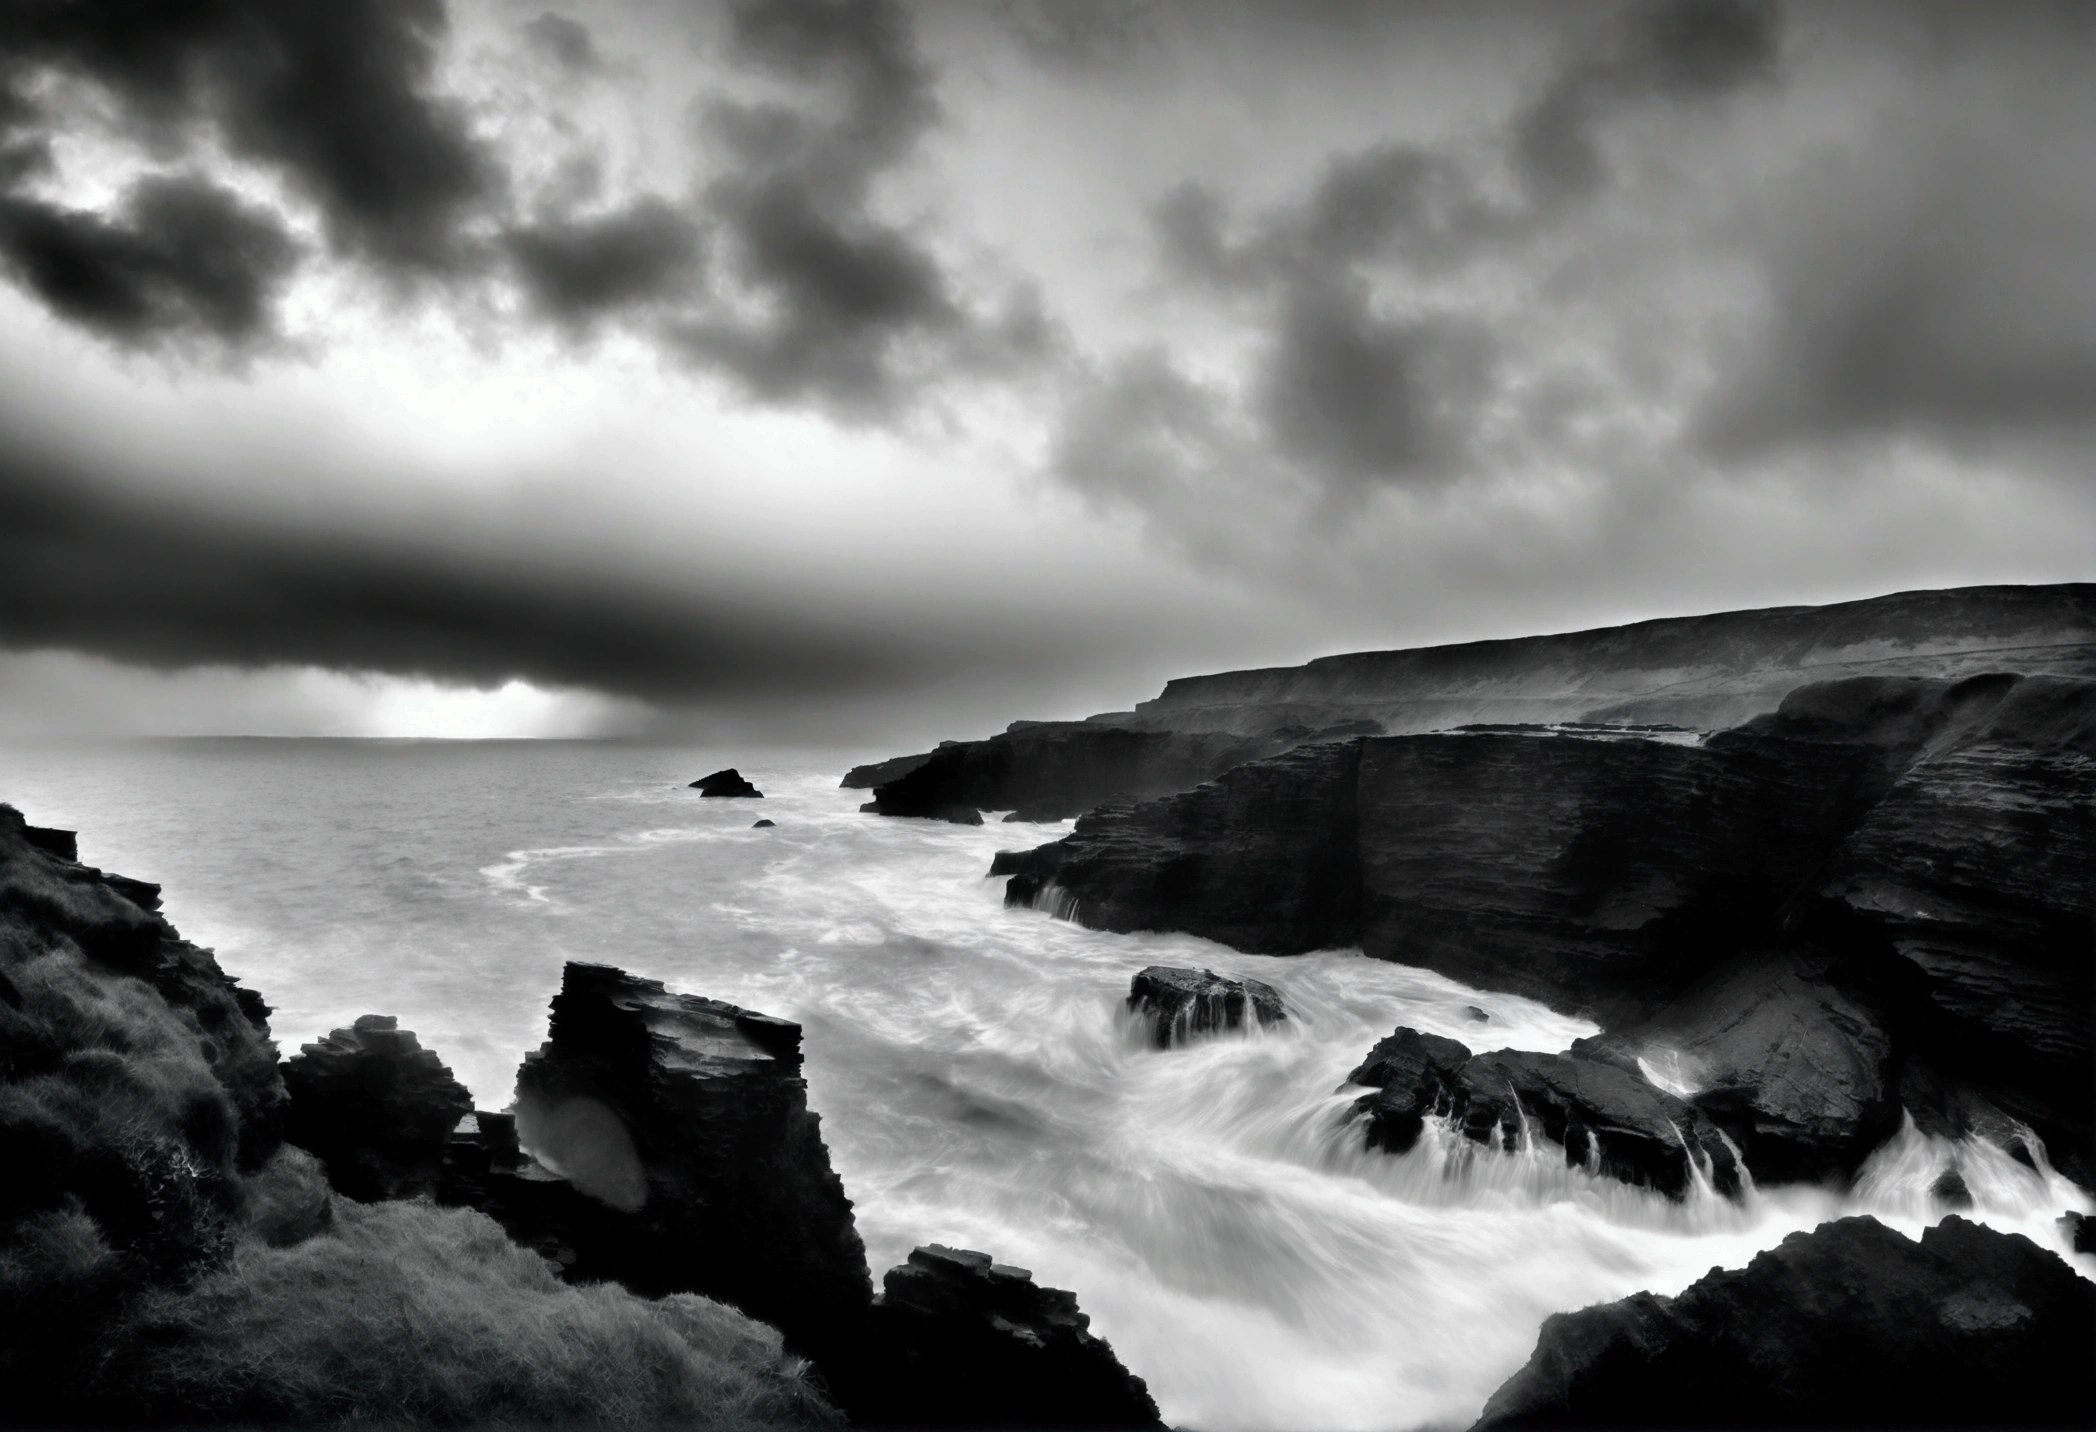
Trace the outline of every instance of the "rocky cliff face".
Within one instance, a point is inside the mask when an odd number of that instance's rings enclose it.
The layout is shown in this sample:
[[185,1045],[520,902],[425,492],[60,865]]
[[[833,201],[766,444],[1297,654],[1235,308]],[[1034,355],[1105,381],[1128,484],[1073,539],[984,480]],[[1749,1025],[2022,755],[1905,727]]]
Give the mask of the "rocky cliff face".
[[1727,1129],[1766,1178],[1815,1178],[1851,1170],[1908,1108],[1959,1132],[1988,1127],[2014,1143],[2012,1118],[2037,1129],[2065,1173],[2092,1180],[2089,1027],[2096,840],[2096,681],[1994,674],[1962,681],[1863,678],[1803,687],[1768,717],[1697,744],[1592,731],[1492,730],[1376,738],[1308,748],[1245,765],[1191,792],[1092,811],[1064,841],[1001,856],[993,870],[1030,879],[1032,897],[1099,928],[1184,930],[1267,954],[1359,941],[1365,951],[1602,1018],[1611,1037],[1586,1055],[1667,1081]]
[[223,974],[210,952],[186,942],[157,911],[159,887],[80,865],[70,833],[29,826],[15,809],[0,804],[0,1376],[9,1388],[9,1416],[32,1423],[93,1415],[68,1402],[95,1378],[99,1331],[141,1290],[176,1285],[220,1266],[231,1256],[244,1217],[244,1176],[263,1166],[278,1145],[284,1097],[262,1001]]
[[1530,1362],[1490,1399],[1478,1427],[2087,1426],[2096,1418],[2096,1386],[2087,1375],[2087,1350],[2096,1343],[2096,1287],[2036,1244],[1952,1216],[1913,1242],[1868,1218],[1848,1218],[1790,1238],[1737,1271],[1714,1271],[1675,1299],[1645,1295],[1547,1319]]
[[1112,804],[1081,817],[1070,837],[1033,851],[999,856],[991,873],[1029,876],[1037,903],[1073,900],[1075,919],[1094,928],[1125,932],[1147,929],[1181,929],[1256,953],[1291,954],[1353,942],[1358,932],[1359,874],[1355,796],[1359,741],[1307,745],[1230,771],[1209,783],[1153,802]]

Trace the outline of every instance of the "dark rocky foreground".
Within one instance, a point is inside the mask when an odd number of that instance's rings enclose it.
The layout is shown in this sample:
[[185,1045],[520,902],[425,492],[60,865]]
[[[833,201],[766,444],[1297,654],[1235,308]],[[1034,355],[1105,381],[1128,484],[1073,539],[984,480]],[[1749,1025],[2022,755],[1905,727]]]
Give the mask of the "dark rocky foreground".
[[1647,1294],[1547,1319],[1529,1363],[1490,1398],[1478,1427],[2086,1427],[2096,1423],[2096,1380],[2089,1375],[2089,1353],[2096,1344],[2096,1286],[2029,1241],[1951,1216],[1912,1241],[1869,1218],[1848,1218],[1791,1237],[1737,1271],[1715,1270],[1674,1299]]
[[[366,1016],[278,1065],[262,1004],[154,913],[158,888],[77,864],[70,833],[32,827],[0,805],[0,1370],[10,1425],[415,1423],[616,1424],[749,1428],[835,1425],[842,1411],[863,1425],[1159,1427],[1155,1406],[1065,1293],[972,1252],[924,1248],[875,1297],[846,1199],[804,1097],[797,1026],[593,966],[569,966],[546,1043],[520,1070],[517,1113],[477,1113],[438,1056],[385,1016]],[[321,1156],[282,1141],[289,1128]]]
[[2024,1153],[2019,1124],[2036,1131],[2060,1169],[2088,1186],[2096,1179],[2089,1008],[2096,1004],[2096,680],[1998,674],[1963,679],[1861,678],[1801,687],[1773,714],[1695,744],[1592,733],[1493,730],[1360,739],[1303,746],[1154,801],[1110,803],[1081,817],[1070,837],[993,864],[1087,925],[1113,930],[1185,930],[1256,952],[1286,954],[1343,944],[1599,1018],[1609,1030],[1579,1057],[1638,1075],[1642,1055],[1680,1071],[1697,1112],[1731,1137],[1762,1179],[1837,1177],[1852,1170],[1908,1110],[1931,1132],[1982,1133]]

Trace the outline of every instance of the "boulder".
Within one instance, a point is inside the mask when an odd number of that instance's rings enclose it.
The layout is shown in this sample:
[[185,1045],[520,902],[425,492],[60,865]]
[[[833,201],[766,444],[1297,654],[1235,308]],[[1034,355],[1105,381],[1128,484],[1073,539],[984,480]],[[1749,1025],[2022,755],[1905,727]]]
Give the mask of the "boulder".
[[1376,1089],[1355,1103],[1368,1146],[1399,1154],[1413,1147],[1429,1115],[1449,1118],[1469,1140],[1511,1152],[1530,1134],[1541,1134],[1564,1149],[1566,1163],[1681,1198],[1701,1179],[1728,1196],[1740,1189],[1740,1167],[1720,1131],[1693,1106],[1614,1064],[1581,1057],[1506,1050],[1474,1056],[1459,1042],[1401,1027],[1375,1047],[1348,1080]]
[[776,822],[769,819],[760,819],[752,824],[752,829],[758,829],[775,828]]
[[703,797],[761,798],[763,793],[733,768],[728,768],[710,774],[690,783],[689,788],[698,789]]
[[411,1197],[436,1190],[448,1136],[472,1108],[471,1097],[434,1052],[422,1047],[414,1033],[399,1028],[395,1016],[367,1014],[302,1049],[283,1065],[283,1078],[289,1097],[285,1126],[285,1140],[317,1156],[336,1190],[361,1201]]
[[1202,1034],[1245,1027],[1250,1022],[1262,1027],[1282,1022],[1288,1016],[1279,993],[1261,980],[1225,978],[1209,970],[1151,966],[1134,975],[1126,1006],[1142,1020],[1156,1048],[1169,1048]]
[[2077,1426],[2096,1422],[2096,1383],[2088,1375],[2088,1350],[2096,1344],[2096,1286],[2027,1239],[1950,1216],[1912,1241],[1867,1217],[1847,1218],[1790,1237],[1737,1271],[1714,1270],[1674,1299],[1647,1294],[1546,1319],[1533,1357],[1487,1403],[1478,1427],[1940,1427]]
[[1073,1293],[1036,1284],[1029,1271],[996,1263],[985,1253],[929,1245],[913,1250],[907,1262],[888,1271],[870,1319],[865,1367],[878,1377],[847,1386],[846,1404],[861,1424],[898,1427],[1162,1428],[1158,1411],[1142,1380],[1125,1370],[1106,1342],[1093,1335]]

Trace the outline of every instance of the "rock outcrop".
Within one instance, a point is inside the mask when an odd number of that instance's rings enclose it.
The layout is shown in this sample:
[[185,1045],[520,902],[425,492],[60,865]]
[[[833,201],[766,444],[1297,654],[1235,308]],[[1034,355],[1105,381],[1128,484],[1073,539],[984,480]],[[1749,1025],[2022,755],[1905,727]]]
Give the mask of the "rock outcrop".
[[1740,1173],[1734,1154],[1717,1128],[1693,1106],[1616,1065],[1588,1058],[1505,1050],[1473,1056],[1462,1044],[1401,1027],[1378,1045],[1348,1079],[1377,1089],[1355,1103],[1370,1146],[1400,1154],[1414,1145],[1428,1116],[1448,1118],[1471,1141],[1511,1151],[1538,1134],[1564,1149],[1566,1163],[1681,1198],[1701,1179],[1722,1195],[1738,1192]]
[[2096,1385],[2087,1374],[2088,1350],[2096,1344],[2096,1287],[2032,1242],[1951,1216],[1912,1241],[1868,1218],[1848,1218],[1788,1238],[1738,1271],[1714,1271],[1673,1299],[1646,1294],[1546,1320],[1531,1361],[1490,1398],[1478,1427],[1934,1427],[2087,1426],[2096,1420]]
[[282,1073],[289,1097],[284,1139],[320,1158],[332,1186],[359,1201],[404,1198],[436,1191],[448,1138],[472,1108],[471,1097],[434,1052],[422,1047],[413,1032],[401,1030],[393,1016],[368,1014],[312,1044],[284,1063]]
[[688,788],[698,789],[702,797],[751,798],[762,798],[762,792],[733,768],[727,768],[710,774],[690,783]]
[[[852,767],[840,782],[840,787],[846,789],[869,789],[899,779],[932,759],[933,751],[896,757]],[[957,743],[951,741],[940,742],[940,749]]]
[[1105,1342],[1093,1335],[1073,1293],[1036,1284],[1029,1271],[996,1263],[985,1253],[930,1245],[913,1250],[907,1262],[888,1271],[870,1318],[861,1384],[847,1384],[846,1402],[861,1424],[898,1427],[1162,1428],[1158,1412],[1142,1380],[1126,1371]]
[[680,994],[606,966],[569,963],[552,1007],[548,1041],[520,1069],[515,1133],[532,1160],[511,1153],[507,1130],[485,1121],[458,1141],[449,1198],[474,1201],[528,1245],[547,1250],[577,1279],[611,1279],[646,1295],[694,1291],[729,1303],[774,1326],[818,1364],[851,1343],[872,1296],[862,1245],[806,1096],[797,1025],[716,1001]]
[[1127,730],[1085,722],[1025,723],[987,740],[945,744],[919,766],[874,788],[874,799],[861,808],[881,815],[954,819],[989,810],[1010,810],[1021,820],[1056,821],[1078,815],[1111,800],[1143,800],[1190,788],[1256,758],[1277,754],[1318,735],[1305,728],[1289,728],[1249,738],[1225,734]]
[[990,872],[1030,877],[1036,900],[1050,885],[1071,903],[1069,913],[1086,926],[1119,932],[1158,929],[1184,930],[1257,954],[1290,954],[1351,943],[1359,936],[1359,863],[1355,796],[1361,742],[1344,741],[1308,745],[1230,770],[1210,783],[1151,802],[1114,804],[1080,817],[1070,837],[1033,851],[999,853]]
[[1134,976],[1125,1006],[1141,1020],[1154,1046],[1165,1050],[1201,1035],[1242,1028],[1277,1024],[1287,1019],[1285,1006],[1277,990],[1259,980],[1226,978],[1206,969],[1149,966]]

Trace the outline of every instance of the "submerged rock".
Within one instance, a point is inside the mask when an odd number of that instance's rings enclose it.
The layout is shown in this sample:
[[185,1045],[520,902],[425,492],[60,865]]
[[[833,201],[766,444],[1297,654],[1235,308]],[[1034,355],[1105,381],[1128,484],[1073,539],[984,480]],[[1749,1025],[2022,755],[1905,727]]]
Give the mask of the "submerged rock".
[[1225,978],[1209,970],[1151,966],[1134,975],[1126,1006],[1143,1019],[1157,1048],[1169,1048],[1202,1034],[1244,1027],[1250,1022],[1262,1027],[1285,1021],[1287,1012],[1278,992],[1260,980]]
[[410,1197],[436,1190],[448,1137],[472,1108],[471,1097],[434,1052],[422,1047],[414,1033],[400,1029],[394,1016],[369,1014],[307,1046],[282,1066],[289,1101],[285,1125],[285,1140],[319,1157],[335,1189],[361,1201]]
[[996,1263],[985,1253],[927,1245],[885,1275],[883,1294],[873,1307],[861,1377],[847,1383],[846,1402],[857,1422],[878,1426],[907,1427],[1162,1428],[1158,1412],[1142,1379],[1127,1372],[1107,1343],[1094,1335],[1071,1292],[1035,1284],[1029,1271]]
[[703,797],[761,798],[763,793],[733,768],[728,768],[710,774],[690,783],[688,788],[698,789]]
[[1449,1118],[1469,1140],[1512,1153],[1530,1134],[1540,1134],[1563,1147],[1566,1163],[1681,1198],[1702,1177],[1719,1193],[1734,1194],[1741,1184],[1738,1163],[1720,1131],[1693,1106],[1612,1064],[1570,1055],[1504,1050],[1474,1056],[1459,1042],[1401,1027],[1375,1047],[1348,1080],[1377,1089],[1355,1102],[1368,1146],[1399,1154],[1414,1146],[1429,1116]]
[[2031,1241],[1950,1216],[1912,1241],[1867,1217],[1846,1218],[1791,1236],[1738,1271],[1715,1270],[1674,1299],[1647,1294],[1546,1319],[1531,1360],[1488,1401],[1478,1427],[2087,1426],[2096,1420],[2096,1384],[2088,1375],[2088,1350],[2096,1344],[2096,1287]]

